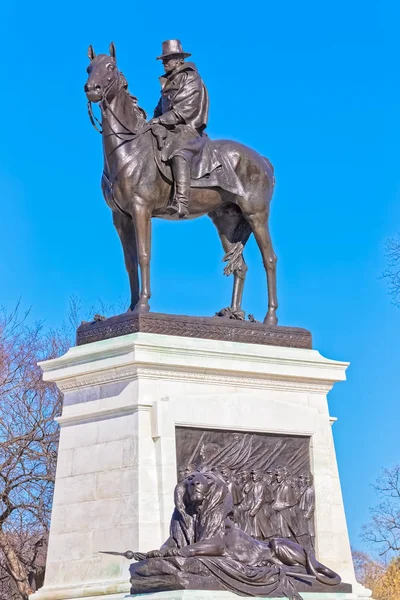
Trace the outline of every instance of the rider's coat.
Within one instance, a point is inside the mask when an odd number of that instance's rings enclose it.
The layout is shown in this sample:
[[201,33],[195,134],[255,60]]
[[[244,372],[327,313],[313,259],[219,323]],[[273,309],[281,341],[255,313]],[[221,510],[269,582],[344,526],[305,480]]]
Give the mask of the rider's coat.
[[208,117],[209,103],[207,90],[194,64],[189,62],[183,64],[171,73],[160,77],[162,91],[160,100],[154,112],[154,117],[158,117],[161,124],[165,126],[168,132],[161,156],[163,162],[168,162],[175,156],[181,156],[187,160],[191,166],[191,177],[196,180],[211,172],[221,164],[207,136],[204,132],[207,125]]
[[207,126],[209,103],[207,90],[194,64],[189,62],[182,65],[171,73],[164,76],[160,77],[160,81],[162,90],[160,100],[155,110],[154,116],[159,118],[161,123],[168,126],[174,126],[183,123],[191,127],[201,134]]

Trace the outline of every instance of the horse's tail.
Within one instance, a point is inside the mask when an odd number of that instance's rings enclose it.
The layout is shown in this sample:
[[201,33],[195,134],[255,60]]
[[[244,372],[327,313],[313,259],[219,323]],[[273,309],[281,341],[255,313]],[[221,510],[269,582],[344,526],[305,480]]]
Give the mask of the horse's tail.
[[316,577],[317,581],[329,586],[338,585],[341,581],[341,577],[336,573],[324,565],[318,562],[312,553],[305,549],[307,571],[312,575]]
[[262,157],[266,165],[266,168],[268,176],[271,180],[272,182],[272,187],[276,186],[275,185],[275,181],[274,168],[272,164],[268,158],[263,156],[264,157]]

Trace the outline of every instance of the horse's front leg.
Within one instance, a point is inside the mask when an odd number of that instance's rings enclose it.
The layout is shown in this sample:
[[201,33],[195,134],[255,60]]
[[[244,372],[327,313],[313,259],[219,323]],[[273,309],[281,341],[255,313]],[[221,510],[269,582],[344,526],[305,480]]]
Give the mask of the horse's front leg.
[[150,281],[151,238],[151,211],[143,203],[140,199],[134,203],[132,215],[136,233],[137,252],[140,269],[141,289],[139,299],[134,310],[136,312],[149,312],[150,309],[149,300],[151,296]]
[[124,253],[125,263],[129,278],[130,284],[131,298],[129,310],[133,311],[139,299],[139,289],[138,266],[137,253],[136,234],[134,224],[131,218],[121,213],[113,212],[113,222],[120,238]]

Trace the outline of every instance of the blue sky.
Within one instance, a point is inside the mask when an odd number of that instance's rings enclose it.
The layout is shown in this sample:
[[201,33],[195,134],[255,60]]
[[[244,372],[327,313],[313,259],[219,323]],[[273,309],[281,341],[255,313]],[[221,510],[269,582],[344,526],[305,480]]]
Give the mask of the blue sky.
[[[334,430],[352,545],[362,547],[358,534],[376,497],[370,487],[382,467],[398,463],[400,309],[391,306],[385,283],[378,278],[384,267],[384,240],[400,230],[399,108],[398,45],[399,4],[394,0],[368,1],[279,1],[172,3],[151,2],[83,3],[77,0],[33,3],[24,1],[3,6],[0,186],[3,201],[0,246],[1,303],[11,308],[21,295],[26,306],[33,306],[33,316],[55,326],[65,318],[69,297],[76,294],[87,308],[101,299],[109,305],[129,296],[119,241],[99,188],[102,165],[100,136],[89,125],[84,92],[87,44],[92,43],[98,53],[106,51],[111,40],[115,41],[119,63],[141,105],[150,113],[158,101],[160,66],[155,60],[164,39],[178,37],[192,56],[209,89],[211,105],[208,135],[238,139],[270,158],[276,169],[277,186],[272,205],[271,228],[277,256],[280,324],[308,327],[313,333],[315,347],[325,356],[351,361],[346,384],[338,384],[329,397],[331,414],[339,418]],[[222,249],[211,222],[206,218],[187,223],[154,222],[152,272],[153,287],[152,310],[209,316],[229,302],[232,282],[222,276]],[[260,257],[252,239],[245,251],[249,268],[243,307],[261,319],[266,311],[266,285]]]

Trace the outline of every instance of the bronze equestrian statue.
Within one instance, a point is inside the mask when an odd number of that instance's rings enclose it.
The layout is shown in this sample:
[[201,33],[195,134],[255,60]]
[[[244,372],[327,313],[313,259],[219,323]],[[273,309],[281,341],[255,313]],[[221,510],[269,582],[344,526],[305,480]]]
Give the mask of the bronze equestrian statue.
[[[151,217],[180,220],[208,215],[216,226],[225,252],[225,275],[234,274],[234,280],[231,306],[228,311],[233,318],[243,318],[241,304],[247,267],[242,255],[243,248],[253,232],[261,253],[268,281],[268,311],[264,320],[266,325],[277,325],[276,259],[269,231],[269,209],[274,187],[274,172],[270,161],[244,145],[230,140],[210,140],[205,133],[208,115],[208,93],[194,64],[184,62],[189,54],[183,51],[179,40],[169,40],[163,43],[161,59],[166,73],[161,79],[162,90],[161,99],[150,122],[146,122],[146,114],[138,105],[136,98],[129,93],[126,78],[117,68],[115,46],[111,42],[110,55],[102,54],[96,56],[92,46],[89,47],[88,79],[85,88],[92,124],[102,133],[104,157],[102,189],[105,200],[112,210],[114,224],[121,240],[131,291],[130,311],[148,312],[150,295]],[[91,102],[99,103],[101,111],[101,123],[93,116]],[[138,263],[140,267],[141,280],[139,287]]]

